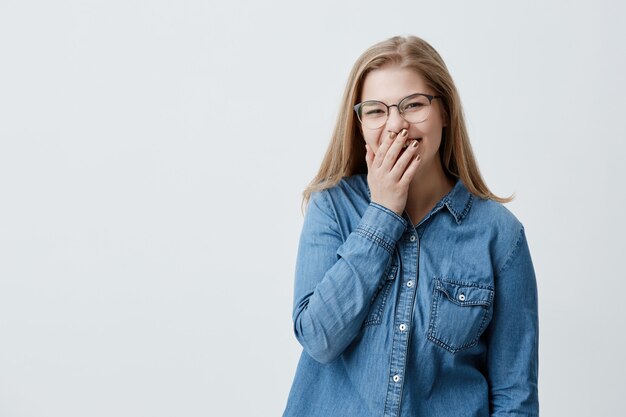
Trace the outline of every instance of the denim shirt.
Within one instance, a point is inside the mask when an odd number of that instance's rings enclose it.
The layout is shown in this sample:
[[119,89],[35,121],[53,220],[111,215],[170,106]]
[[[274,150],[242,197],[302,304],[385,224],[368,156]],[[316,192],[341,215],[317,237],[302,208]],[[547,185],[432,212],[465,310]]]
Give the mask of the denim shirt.
[[334,187],[312,194],[305,214],[296,261],[293,314],[295,336],[303,348],[283,417],[414,416],[436,417],[471,416],[538,416],[538,320],[536,279],[523,225],[503,204],[472,195],[460,179],[415,227],[405,211],[402,216],[371,200],[365,173],[344,178]]

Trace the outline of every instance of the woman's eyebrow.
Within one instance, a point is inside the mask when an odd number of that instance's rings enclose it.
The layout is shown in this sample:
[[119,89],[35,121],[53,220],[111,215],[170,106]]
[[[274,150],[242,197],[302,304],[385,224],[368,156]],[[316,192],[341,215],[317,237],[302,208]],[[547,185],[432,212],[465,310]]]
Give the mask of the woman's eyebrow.
[[[413,95],[419,94],[423,94],[430,95],[430,94],[422,92],[413,92],[403,96],[394,103],[392,104],[397,104],[405,98],[406,98]],[[360,101],[362,102],[371,101],[376,101],[388,104],[388,102],[384,100],[378,99],[364,99]]]

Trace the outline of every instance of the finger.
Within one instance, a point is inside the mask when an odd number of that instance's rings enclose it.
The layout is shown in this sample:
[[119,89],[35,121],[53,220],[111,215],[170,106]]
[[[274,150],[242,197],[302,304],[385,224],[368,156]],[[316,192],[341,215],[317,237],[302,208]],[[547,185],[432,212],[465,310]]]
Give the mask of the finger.
[[409,165],[400,179],[399,182],[405,185],[408,185],[411,181],[415,173],[421,162],[421,155],[417,154],[419,155],[416,156],[411,160]]
[[419,149],[419,142],[416,140],[412,140],[409,145],[404,152],[398,159],[395,164],[390,173],[394,179],[399,179],[403,174],[407,167],[416,156]]
[[366,164],[369,172],[371,166],[374,159],[374,157],[373,153],[370,148],[368,144],[365,145],[366,149],[366,156],[365,154]]
[[402,129],[402,130],[398,136],[391,145],[387,151],[382,163],[381,168],[385,169],[388,173],[392,170],[395,164],[401,149],[406,141],[408,137],[408,132],[406,129]]
[[375,168],[379,168],[383,162],[386,153],[389,148],[393,143],[396,137],[397,136],[395,132],[390,132],[382,142],[377,151],[375,155],[373,165]]

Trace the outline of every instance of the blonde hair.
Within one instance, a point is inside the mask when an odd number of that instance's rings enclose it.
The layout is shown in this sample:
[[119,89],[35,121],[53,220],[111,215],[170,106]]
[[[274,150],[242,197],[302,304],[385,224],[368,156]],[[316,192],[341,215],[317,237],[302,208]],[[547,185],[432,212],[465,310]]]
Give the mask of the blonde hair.
[[459,95],[451,76],[442,58],[432,46],[420,38],[413,36],[402,37],[396,36],[371,46],[359,57],[353,67],[349,76],[330,143],[317,174],[303,192],[302,204],[306,206],[312,192],[319,191],[335,186],[343,177],[358,174],[367,174],[367,169],[363,139],[353,108],[360,98],[364,80],[370,71],[392,64],[412,69],[421,75],[429,87],[433,89],[435,95],[442,95],[441,100],[445,125],[439,152],[445,174],[452,179],[460,178],[471,193],[479,197],[505,203],[512,201],[515,195],[504,198],[495,196],[487,187],[481,175],[470,144]]

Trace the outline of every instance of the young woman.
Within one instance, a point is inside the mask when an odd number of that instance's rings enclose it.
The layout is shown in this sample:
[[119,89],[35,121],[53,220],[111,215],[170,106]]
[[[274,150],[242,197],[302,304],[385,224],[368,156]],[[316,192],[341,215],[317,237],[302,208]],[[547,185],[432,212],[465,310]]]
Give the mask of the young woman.
[[308,202],[296,262],[293,317],[295,335],[303,348],[284,415],[301,417],[366,416],[538,416],[538,324],[536,279],[523,225],[503,204],[513,199],[496,197],[485,185],[472,152],[456,87],[441,57],[428,43],[416,37],[395,37],[370,47],[356,62],[350,75],[333,137],[318,174],[304,193],[304,203]]

